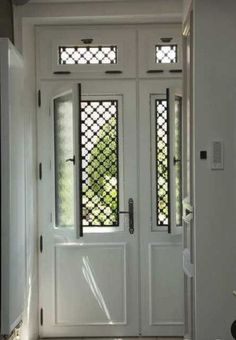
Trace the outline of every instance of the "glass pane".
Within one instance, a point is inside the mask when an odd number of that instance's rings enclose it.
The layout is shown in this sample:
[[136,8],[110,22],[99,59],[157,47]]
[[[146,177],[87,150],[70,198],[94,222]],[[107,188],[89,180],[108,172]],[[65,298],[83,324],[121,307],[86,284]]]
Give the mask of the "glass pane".
[[83,226],[118,226],[119,222],[119,195],[118,191],[119,187],[118,154],[118,100],[99,100],[97,101],[82,101],[81,106],[81,168],[82,216],[83,214],[82,222]]
[[156,187],[157,197],[156,201],[157,203],[157,226],[161,227],[164,226],[168,226],[169,222],[169,174],[168,170],[169,166],[169,162],[168,157],[169,157],[168,134],[168,124],[167,99],[159,99],[155,101],[156,115],[156,161],[157,177],[156,181],[157,189]]
[[177,96],[175,98],[175,142],[174,146],[175,168],[175,176],[176,196],[176,225],[181,227],[182,223],[182,98]]
[[177,45],[156,45],[156,63],[166,63],[164,64],[173,63],[177,63]]
[[59,65],[68,64],[66,65],[73,64],[117,64],[117,46],[88,46],[84,45],[82,46],[59,46],[58,50],[59,54]]
[[73,123],[72,100],[72,94],[70,93],[54,99],[54,136],[55,158],[55,197],[56,219],[56,227],[66,227],[74,225],[74,197],[73,162],[65,160],[73,158]]

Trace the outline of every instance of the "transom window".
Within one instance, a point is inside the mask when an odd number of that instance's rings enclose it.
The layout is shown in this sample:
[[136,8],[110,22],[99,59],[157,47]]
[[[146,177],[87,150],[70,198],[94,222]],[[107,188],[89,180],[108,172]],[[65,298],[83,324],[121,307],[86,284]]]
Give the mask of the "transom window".
[[177,45],[156,45],[155,50],[156,48],[156,63],[161,63],[165,64],[172,63],[177,63]]
[[89,46],[59,46],[58,50],[59,56],[59,65],[88,64],[117,64],[117,46],[93,46],[87,45]]

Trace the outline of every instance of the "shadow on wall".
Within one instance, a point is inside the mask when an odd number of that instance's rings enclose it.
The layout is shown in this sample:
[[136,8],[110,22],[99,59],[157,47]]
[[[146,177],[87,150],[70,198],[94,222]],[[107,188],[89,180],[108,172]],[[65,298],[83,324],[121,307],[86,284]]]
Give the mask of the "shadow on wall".
[[30,1],[28,0],[1,0],[0,3],[0,37],[5,37],[10,39],[13,44],[14,42],[13,21],[13,5],[23,5]]
[[0,3],[0,37],[5,37],[9,38],[14,44],[13,29],[13,8],[12,1],[10,0],[1,0]]

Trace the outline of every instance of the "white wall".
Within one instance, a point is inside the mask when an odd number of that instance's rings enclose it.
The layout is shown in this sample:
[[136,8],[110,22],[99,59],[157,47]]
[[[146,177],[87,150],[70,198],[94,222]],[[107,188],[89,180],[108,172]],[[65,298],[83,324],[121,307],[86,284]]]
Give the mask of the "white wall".
[[[23,34],[23,38],[20,45],[22,44],[25,69],[24,88],[25,123],[25,147],[26,195],[26,281],[25,304],[24,318],[23,323],[21,340],[34,340],[38,339],[38,313],[39,309],[38,302],[38,243],[37,220],[37,203],[36,186],[37,176],[36,153],[36,108],[35,77],[35,60],[34,49],[32,46],[34,42],[34,33],[32,29],[30,30],[27,25],[21,27]],[[19,47],[17,39],[15,44]]]
[[[235,134],[236,120],[236,0],[194,0],[194,7],[194,74],[195,148],[196,152],[195,159],[195,186],[196,190],[195,197],[196,204],[195,208],[196,236],[196,340],[213,340],[217,339],[228,340],[232,339],[230,332],[230,325],[236,317],[236,300],[231,293],[236,287],[236,227],[235,182],[236,168],[235,157],[236,151]],[[210,142],[215,139],[223,140],[225,155],[225,167],[223,171],[210,171],[209,160],[205,161],[199,159],[199,150],[209,150]]]
[[185,23],[185,19],[186,20],[189,13],[190,9],[192,6],[192,0],[183,0],[183,23]]
[[13,41],[13,20],[12,15],[13,17],[11,1],[7,0],[1,0],[0,3],[0,37],[6,37]]

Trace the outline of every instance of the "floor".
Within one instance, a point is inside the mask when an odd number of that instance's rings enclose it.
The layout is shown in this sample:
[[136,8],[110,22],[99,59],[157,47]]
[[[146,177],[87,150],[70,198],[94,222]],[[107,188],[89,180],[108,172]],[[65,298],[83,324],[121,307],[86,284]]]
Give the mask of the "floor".
[[[181,337],[128,337],[124,338],[73,338],[73,340],[183,340],[183,338]],[[70,339],[62,338],[52,338],[48,339],[44,338],[44,340],[68,340]]]

